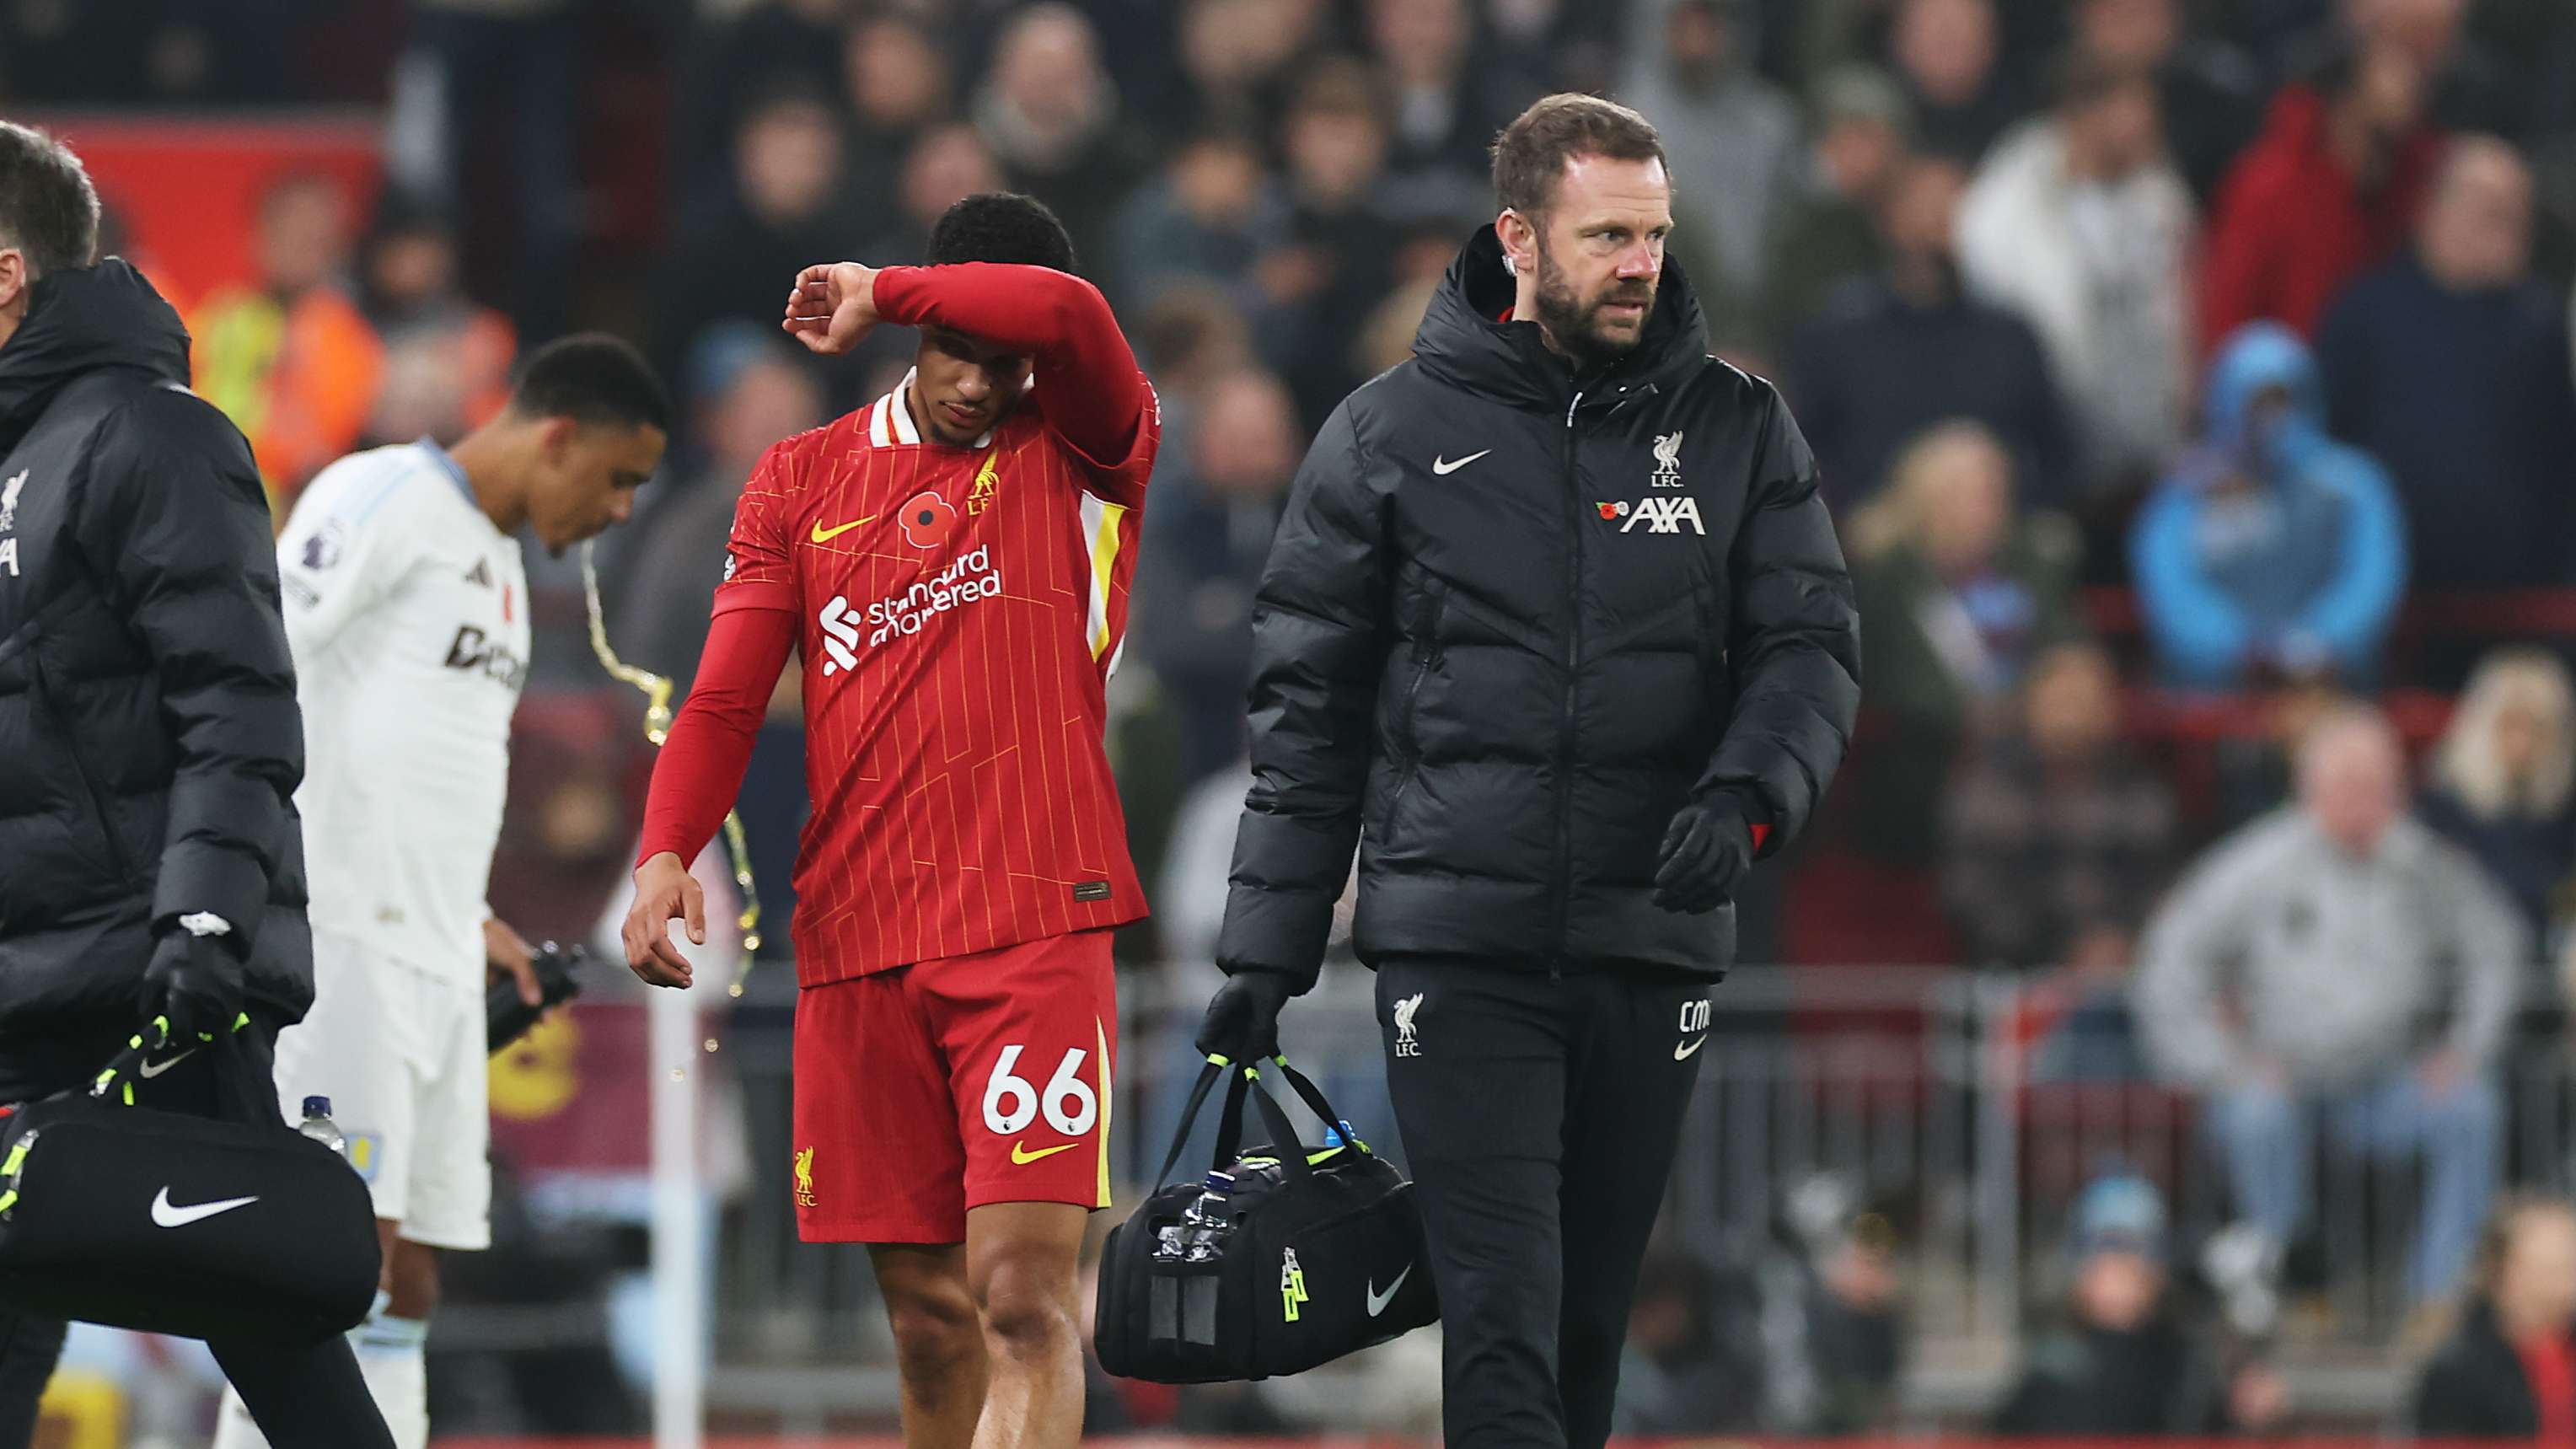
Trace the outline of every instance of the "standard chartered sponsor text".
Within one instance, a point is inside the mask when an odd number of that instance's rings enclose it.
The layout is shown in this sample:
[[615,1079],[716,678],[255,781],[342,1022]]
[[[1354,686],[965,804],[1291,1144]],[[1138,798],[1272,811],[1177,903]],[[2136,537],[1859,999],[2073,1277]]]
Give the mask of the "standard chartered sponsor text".
[[871,628],[869,642],[872,647],[917,633],[930,616],[1001,594],[1003,585],[998,571],[992,566],[989,543],[960,556],[934,576],[917,581],[900,593],[889,595],[869,605],[864,619]]

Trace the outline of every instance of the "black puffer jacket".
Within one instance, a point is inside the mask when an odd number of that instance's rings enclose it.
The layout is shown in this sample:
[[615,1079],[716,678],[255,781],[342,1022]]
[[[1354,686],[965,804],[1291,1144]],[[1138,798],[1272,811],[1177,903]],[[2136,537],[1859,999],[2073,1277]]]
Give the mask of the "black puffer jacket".
[[1219,963],[1313,978],[1357,837],[1362,840],[1355,943],[1362,957],[1444,953],[1551,971],[1625,961],[1720,975],[1733,954],[1733,910],[1679,916],[1650,902],[1660,840],[1675,809],[1703,792],[1735,791],[1776,849],[1804,825],[1842,757],[1858,701],[1858,634],[1848,577],[1803,439],[1771,386],[1708,356],[1704,318],[1678,268],[1669,264],[1641,346],[1602,375],[1579,377],[1544,348],[1535,323],[1492,321],[1512,305],[1512,283],[1489,228],[1462,252],[1419,329],[1414,358],[1353,393],[1321,429],[1296,482],[1254,606],[1251,789],[1238,838]]
[[225,942],[245,956],[251,995],[287,1019],[300,1018],[312,995],[299,825],[291,801],[304,758],[267,507],[247,443],[218,411],[186,390],[189,342],[176,314],[129,265],[114,260],[40,279],[22,326],[0,348],[0,1047],[134,1011],[154,932],[184,914],[209,911],[231,923]]

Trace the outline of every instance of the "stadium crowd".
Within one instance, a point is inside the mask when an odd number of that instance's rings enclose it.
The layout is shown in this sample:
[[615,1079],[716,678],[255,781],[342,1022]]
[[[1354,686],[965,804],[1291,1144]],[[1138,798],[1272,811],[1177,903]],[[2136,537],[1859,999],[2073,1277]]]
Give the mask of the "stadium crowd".
[[[317,172],[280,175],[258,208],[255,276],[187,298],[198,386],[246,431],[282,514],[320,464],[369,442],[455,436],[497,408],[515,351],[582,323],[636,336],[686,403],[674,464],[601,551],[613,633],[631,660],[688,683],[736,496],[762,448],[881,391],[903,366],[899,339],[824,366],[777,331],[787,281],[811,261],[909,262],[957,197],[1008,186],[1049,202],[1136,339],[1168,420],[1112,736],[1134,849],[1158,915],[1121,948],[1136,970],[1205,961],[1240,803],[1249,600],[1306,438],[1343,394],[1406,355],[1432,286],[1491,208],[1483,153],[1499,123],[1554,88],[1614,94],[1663,129],[1681,223],[1671,243],[1728,360],[1777,380],[1820,460],[1861,596],[1864,724],[1827,822],[1745,908],[1745,960],[1996,969],[2045,986],[2032,1071],[2067,1081],[2166,1081],[2203,1095],[2235,1201],[2273,1275],[2305,1227],[2310,1109],[2349,1149],[2429,1155],[2411,1277],[2427,1429],[2576,1429],[2576,1217],[2543,1198],[2491,1209],[2509,1176],[2554,1186],[2566,1163],[2506,1162],[2497,1060],[2544,1028],[2576,949],[2576,709],[2567,669],[2576,505],[2576,15],[2555,0],[957,0],[418,1],[354,21],[315,0],[20,6],[0,10],[0,109],[355,102],[385,107],[385,185],[361,194]],[[1623,1421],[1637,1431],[1866,1428],[1886,1422],[1899,1338],[1885,1221],[1852,1207],[1799,1229],[1790,1285],[1676,1255],[1636,1309]],[[2064,1324],[2038,1336],[1996,1427],[2030,1433],[2266,1430],[2287,1412],[2259,1334],[2174,1325],[2159,1186],[2115,1171],[2067,1206]],[[571,715],[564,740],[523,742],[503,877],[524,922],[582,934],[623,865],[640,798],[629,723]],[[741,805],[774,896],[804,811],[789,679]],[[539,693],[594,694],[573,566],[532,559]],[[1104,1416],[1278,1428],[1256,1395],[1175,1401],[1104,1392]],[[1805,1360],[1759,1363],[1761,1303],[1800,1303]]]

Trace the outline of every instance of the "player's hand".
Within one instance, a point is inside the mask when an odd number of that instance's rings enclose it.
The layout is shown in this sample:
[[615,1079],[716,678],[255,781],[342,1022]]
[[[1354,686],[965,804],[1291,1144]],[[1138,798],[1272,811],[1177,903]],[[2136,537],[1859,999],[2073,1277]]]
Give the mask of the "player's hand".
[[1662,843],[1653,899],[1655,906],[1673,913],[1698,914],[1712,910],[1729,899],[1736,884],[1749,870],[1754,850],[1751,828],[1739,803],[1720,792],[1683,806],[1673,817]]
[[191,1042],[229,1028],[242,1009],[244,967],[219,937],[195,935],[184,929],[172,927],[160,934],[144,976],[141,1006],[146,1019],[161,1018],[166,1022],[165,1040]]
[[1277,1023],[1284,1004],[1296,993],[1292,978],[1279,971],[1248,969],[1232,973],[1211,1001],[1194,1045],[1205,1056],[1220,1056],[1237,1063],[1251,1063],[1279,1054]]
[[787,303],[783,328],[814,353],[838,356],[851,350],[870,333],[880,320],[873,294],[877,270],[853,261],[807,267],[796,279]]
[[629,968],[648,985],[683,988],[692,986],[692,967],[669,936],[669,921],[683,919],[691,943],[701,945],[706,941],[703,891],[676,853],[664,852],[647,859],[635,872],[636,895],[621,932]]
[[512,928],[497,918],[488,918],[483,926],[487,963],[487,986],[506,977],[515,979],[518,996],[526,1005],[539,1006],[543,1001],[543,989],[535,968],[533,947]]

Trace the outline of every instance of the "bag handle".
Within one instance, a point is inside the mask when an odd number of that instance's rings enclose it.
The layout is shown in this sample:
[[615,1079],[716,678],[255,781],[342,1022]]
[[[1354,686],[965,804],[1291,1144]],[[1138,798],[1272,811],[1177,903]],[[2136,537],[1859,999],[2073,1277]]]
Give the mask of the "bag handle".
[[1226,1074],[1230,1063],[1223,1057],[1211,1056],[1202,1069],[1187,1100],[1163,1163],[1147,1196],[1160,1191],[1167,1183],[1185,1148],[1187,1139],[1198,1115],[1218,1079]]
[[1327,1127],[1339,1132],[1344,1142],[1364,1154],[1373,1155],[1373,1150],[1352,1131],[1316,1085],[1304,1074],[1288,1062],[1283,1054],[1270,1059],[1300,1099]]
[[[169,1046],[173,1040],[167,1017],[155,1015],[130,1037],[125,1048],[113,1055],[87,1088],[87,1095],[96,1100],[113,1100],[125,1106],[135,1106],[135,1084],[151,1051]],[[246,1068],[237,1044],[237,1035],[251,1024],[246,1010],[238,1014],[231,1028],[220,1036],[199,1032],[199,1040],[236,1065]]]

